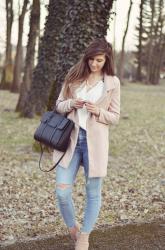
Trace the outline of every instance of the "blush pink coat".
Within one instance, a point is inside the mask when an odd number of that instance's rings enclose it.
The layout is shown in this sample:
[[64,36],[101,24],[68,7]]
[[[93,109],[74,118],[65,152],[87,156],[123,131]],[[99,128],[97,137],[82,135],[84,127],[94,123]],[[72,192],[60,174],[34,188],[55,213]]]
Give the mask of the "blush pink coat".
[[[91,113],[86,122],[87,142],[88,148],[89,170],[89,177],[105,177],[107,174],[108,159],[109,151],[109,125],[118,123],[120,115],[120,81],[117,76],[111,76],[104,73],[104,90],[103,95],[94,103],[99,107],[100,111],[99,117]],[[63,94],[63,86],[56,102],[56,108],[58,112],[63,114],[66,113],[68,118],[74,121],[75,126],[71,133],[70,143],[64,156],[60,162],[60,166],[67,168],[72,158],[74,152],[78,137],[79,127],[79,121],[77,111],[75,108],[70,107],[71,98],[64,99]],[[53,163],[55,164],[64,153],[54,149],[53,154]],[[76,98],[74,86],[70,83],[69,85],[71,92],[73,98]],[[81,161],[81,167],[83,164]]]

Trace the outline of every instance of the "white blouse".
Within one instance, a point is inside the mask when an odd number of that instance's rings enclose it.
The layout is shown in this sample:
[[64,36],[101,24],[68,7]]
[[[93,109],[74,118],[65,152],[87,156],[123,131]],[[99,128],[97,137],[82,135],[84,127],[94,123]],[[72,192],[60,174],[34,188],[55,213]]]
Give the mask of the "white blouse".
[[[76,91],[76,96],[77,98],[81,98],[88,101],[95,103],[101,96],[103,92],[104,87],[104,83],[103,80],[100,80],[95,86],[88,90],[86,85],[80,86]],[[79,108],[77,109],[79,121],[79,126],[86,130],[86,121],[88,117],[90,112],[88,112],[84,103],[83,108]]]

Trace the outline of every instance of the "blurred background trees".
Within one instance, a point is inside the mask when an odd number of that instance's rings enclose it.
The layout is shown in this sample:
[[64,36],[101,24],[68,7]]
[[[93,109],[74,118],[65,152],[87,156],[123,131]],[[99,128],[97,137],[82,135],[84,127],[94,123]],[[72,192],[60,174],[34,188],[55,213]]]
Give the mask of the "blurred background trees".
[[[22,55],[22,38],[23,34],[24,20],[28,5],[29,1],[30,0],[24,0],[22,8],[21,13],[19,13],[18,20],[18,37],[16,51],[15,59],[14,64],[13,80],[11,88],[12,93],[13,92],[19,92],[20,86],[21,76],[22,60],[23,60]],[[20,10],[20,5],[19,8]]]
[[18,111],[22,112],[25,103],[28,95],[28,91],[30,90],[32,78],[34,67],[34,62],[35,50],[37,38],[38,35],[39,37],[40,19],[40,0],[33,0],[30,18],[30,22],[29,26],[30,26],[28,41],[27,47],[27,51],[25,61],[24,73],[22,83],[20,88],[20,92],[19,99],[17,104],[16,111]]
[[46,17],[46,21],[43,35],[40,40],[37,63],[32,76],[32,83],[28,93],[27,98],[24,102],[24,104],[21,110],[21,115],[28,117],[32,117],[34,113],[41,114],[45,109],[47,104],[51,86],[56,76],[57,54],[57,50],[59,45],[59,41],[62,27],[64,26],[65,18],[66,13],[69,1],[64,0],[62,1],[58,1],[50,0],[48,7],[48,16]]
[[160,71],[164,64],[165,46],[165,30],[162,29],[165,27],[165,19],[164,4],[163,0],[141,0],[140,5],[139,25],[137,26],[138,36],[137,52],[135,53],[136,57],[137,69],[136,79],[141,81],[142,80],[148,84],[159,84],[160,75]]
[[[36,114],[41,115],[46,109],[51,110],[54,106],[56,100],[61,88],[65,76],[70,67],[77,62],[85,48],[94,37],[107,37],[107,30],[113,37],[113,32],[111,24],[114,19],[114,24],[117,15],[115,5],[119,1],[101,0],[82,1],[80,0],[62,0],[58,1],[50,0],[47,6],[42,0],[18,0],[18,6],[14,7],[14,0],[6,0],[5,4],[6,20],[6,34],[4,38],[5,54],[0,57],[1,62],[0,79],[0,89],[6,89],[19,94],[19,98],[15,110],[20,112],[21,116],[32,118]],[[130,0],[126,19],[124,25],[125,26],[120,51],[115,50],[115,39],[113,43],[114,47],[116,74],[120,79],[123,85],[128,81],[155,85],[159,84],[159,80],[165,76],[165,11],[164,0],[139,0],[137,9],[138,13],[138,21],[134,30],[136,50],[125,50],[131,18],[132,8],[137,2]],[[29,17],[29,30],[26,48],[22,46],[22,39],[25,29],[24,20]],[[13,34],[18,37],[16,49],[12,44],[12,30],[13,22],[17,22],[18,26],[18,34]],[[41,31],[40,24],[43,7],[47,10],[47,15],[45,19],[44,29]],[[114,29],[120,29],[120,27],[114,26]]]
[[2,71],[1,82],[1,88],[6,89],[10,89],[12,80],[13,78],[13,72],[12,55],[12,51],[11,36],[13,21],[13,0],[6,0],[6,46],[5,44],[6,49],[5,53],[4,66]]

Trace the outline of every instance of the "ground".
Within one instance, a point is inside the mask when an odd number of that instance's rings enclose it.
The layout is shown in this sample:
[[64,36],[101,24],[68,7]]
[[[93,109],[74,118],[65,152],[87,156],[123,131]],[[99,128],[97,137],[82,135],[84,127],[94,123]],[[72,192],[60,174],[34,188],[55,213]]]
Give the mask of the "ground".
[[[102,207],[96,224],[95,229],[108,225],[117,225],[134,222],[142,222],[151,221],[157,219],[164,219],[165,199],[165,177],[163,172],[165,165],[165,110],[164,106],[165,98],[165,82],[158,86],[145,86],[141,84],[129,83],[121,87],[121,117],[118,126],[109,126],[110,138],[108,175],[104,178],[102,194]],[[41,172],[38,166],[39,153],[35,152],[33,146],[34,142],[33,135],[36,128],[38,126],[40,117],[35,117],[34,119],[20,118],[18,113],[14,112],[18,98],[18,94],[14,94],[9,92],[0,90],[0,162],[1,166],[0,170],[1,200],[0,199],[1,226],[0,239],[3,241],[23,238],[28,236],[32,237],[44,234],[61,234],[68,233],[67,229],[59,213],[55,198],[55,171],[48,173]],[[74,188],[73,197],[75,204],[77,219],[82,223],[83,215],[83,210],[85,202],[85,195],[83,170],[81,169],[77,177],[77,182]],[[43,164],[48,164],[52,167],[52,154],[47,154]]]

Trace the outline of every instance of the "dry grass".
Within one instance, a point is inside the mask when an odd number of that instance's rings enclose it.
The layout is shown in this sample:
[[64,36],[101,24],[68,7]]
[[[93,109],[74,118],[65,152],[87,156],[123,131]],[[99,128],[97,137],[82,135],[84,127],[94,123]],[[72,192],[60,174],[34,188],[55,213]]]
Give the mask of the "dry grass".
[[[119,224],[143,221],[147,221],[164,217],[163,211],[165,207],[164,198],[165,176],[164,178],[163,173],[165,162],[165,131],[164,127],[165,121],[165,85],[155,86],[144,86],[140,84],[128,84],[122,88],[121,95],[121,117],[119,125],[110,127],[110,160],[108,168],[108,174],[104,181],[102,195],[102,208],[95,228],[99,227],[103,224]],[[1,134],[0,138],[1,186],[1,206],[0,211],[2,215],[2,229],[0,234],[1,240],[8,240],[50,233],[58,234],[67,233],[66,227],[59,213],[54,195],[55,185],[55,172],[45,173],[41,172],[38,167],[39,154],[32,151],[32,148],[34,131],[39,122],[39,116],[32,119],[19,118],[19,114],[14,112],[18,96],[17,94],[12,94],[7,91],[0,91],[0,128]],[[81,222],[83,217],[84,199],[84,186],[85,182],[82,169],[77,175],[77,183],[74,189],[73,197],[77,213],[77,219]],[[52,156],[49,155],[47,162],[51,165]]]

